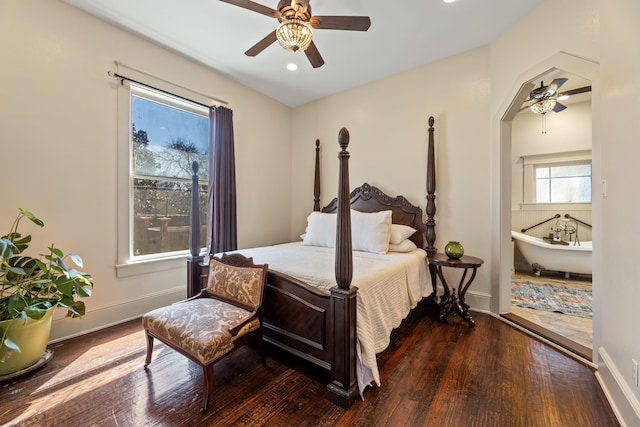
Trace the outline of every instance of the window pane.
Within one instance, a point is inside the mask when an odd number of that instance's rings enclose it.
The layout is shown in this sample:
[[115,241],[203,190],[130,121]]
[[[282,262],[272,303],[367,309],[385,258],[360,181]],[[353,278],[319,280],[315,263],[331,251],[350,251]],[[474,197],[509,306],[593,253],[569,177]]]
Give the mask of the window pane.
[[132,134],[134,163],[134,173],[140,175],[190,178],[192,174],[191,167],[193,161],[197,160],[200,166],[199,175],[200,180],[208,180],[208,118],[133,95],[132,100]]
[[551,203],[583,203],[591,201],[591,182],[590,177],[572,177],[570,178],[558,178],[551,180]]
[[582,176],[582,177],[591,175],[591,165],[568,165],[566,166],[557,166],[551,168],[551,177],[565,177]]
[[591,202],[591,163],[582,164],[566,164],[562,165],[537,167],[535,168],[536,178],[536,203],[587,203]]
[[[142,179],[138,178],[133,180],[134,226],[134,235],[133,248],[134,256],[189,250],[190,209],[191,203],[191,181],[148,179]],[[198,189],[200,197],[200,218],[206,218],[208,185],[200,185]],[[201,227],[201,241],[206,243],[206,220]]]
[[537,167],[536,170],[536,178],[548,178],[549,176],[549,168],[547,167]]
[[536,179],[536,203],[549,203],[550,201],[549,179]]

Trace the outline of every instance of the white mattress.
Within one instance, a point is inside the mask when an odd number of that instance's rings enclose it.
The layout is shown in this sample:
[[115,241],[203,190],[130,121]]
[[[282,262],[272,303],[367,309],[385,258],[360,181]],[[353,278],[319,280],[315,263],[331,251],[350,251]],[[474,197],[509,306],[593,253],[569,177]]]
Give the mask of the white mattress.
[[[353,251],[353,272],[352,285],[358,287],[357,300],[357,338],[356,347],[358,359],[356,374],[360,392],[373,383],[380,385],[380,378],[375,355],[384,350],[389,344],[391,331],[397,327],[422,298],[431,294],[432,289],[425,261],[426,254],[421,248],[408,253],[391,252],[384,255]],[[269,269],[289,275],[326,291],[336,286],[334,266],[335,262],[334,249],[301,245],[299,241],[261,248],[245,249],[237,251],[253,258],[255,263],[269,263]]]

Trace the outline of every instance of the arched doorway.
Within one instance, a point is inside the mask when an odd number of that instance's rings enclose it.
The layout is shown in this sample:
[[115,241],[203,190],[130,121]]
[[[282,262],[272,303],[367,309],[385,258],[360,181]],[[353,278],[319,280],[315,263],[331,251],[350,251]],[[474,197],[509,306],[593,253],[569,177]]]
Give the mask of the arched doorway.
[[[599,224],[600,212],[600,203],[596,183],[600,182],[599,176],[600,144],[597,134],[597,127],[599,114],[597,98],[598,74],[598,64],[593,62],[564,53],[560,53],[521,75],[521,86],[512,88],[513,96],[503,108],[504,113],[500,120],[500,162],[501,166],[500,191],[500,271],[498,309],[499,313],[504,316],[511,312],[512,273],[513,263],[513,246],[511,242],[512,216],[512,154],[514,120],[531,91],[542,81],[549,81],[565,72],[575,75],[592,82],[593,89],[592,118],[591,122],[592,130],[593,161],[592,188],[592,218],[595,225]],[[541,336],[559,346],[569,350],[590,361],[592,360],[593,349],[583,349],[582,353],[575,351],[570,342],[558,341],[556,336]],[[598,312],[596,308],[592,317],[594,342],[598,341]],[[594,258],[592,279],[594,287],[598,286],[598,260]],[[601,227],[594,226],[593,241],[597,242]],[[595,297],[593,301],[594,308],[598,305]],[[533,333],[540,334],[540,330],[533,329]]]

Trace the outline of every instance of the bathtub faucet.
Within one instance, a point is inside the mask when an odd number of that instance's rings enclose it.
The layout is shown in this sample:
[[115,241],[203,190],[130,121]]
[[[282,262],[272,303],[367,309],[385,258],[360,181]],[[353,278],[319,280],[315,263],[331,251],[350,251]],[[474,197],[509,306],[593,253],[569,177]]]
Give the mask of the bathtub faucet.
[[[562,231],[564,231],[565,236],[568,236],[568,240],[569,242],[573,241],[574,246],[580,246],[578,235],[578,223],[573,220],[560,220],[557,222],[558,228]],[[575,235],[575,239],[572,238],[572,235]],[[558,224],[558,223],[562,222],[562,224]]]

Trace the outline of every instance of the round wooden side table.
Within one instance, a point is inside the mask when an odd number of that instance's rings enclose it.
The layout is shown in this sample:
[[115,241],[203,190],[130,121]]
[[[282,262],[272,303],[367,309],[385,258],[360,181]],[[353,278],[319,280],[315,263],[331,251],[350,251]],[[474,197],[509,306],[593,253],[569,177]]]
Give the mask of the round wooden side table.
[[[468,324],[470,328],[475,327],[475,323],[469,313],[469,306],[465,301],[465,294],[476,276],[477,268],[483,264],[484,260],[472,256],[464,255],[459,259],[455,259],[449,258],[445,253],[437,253],[428,258],[429,266],[435,269],[444,289],[444,293],[440,299],[439,308],[439,320],[443,322],[447,315],[453,312],[457,312]],[[455,288],[450,290],[442,272],[443,267],[464,269],[458,288],[457,293]],[[470,269],[471,275],[465,284],[466,276]]]

